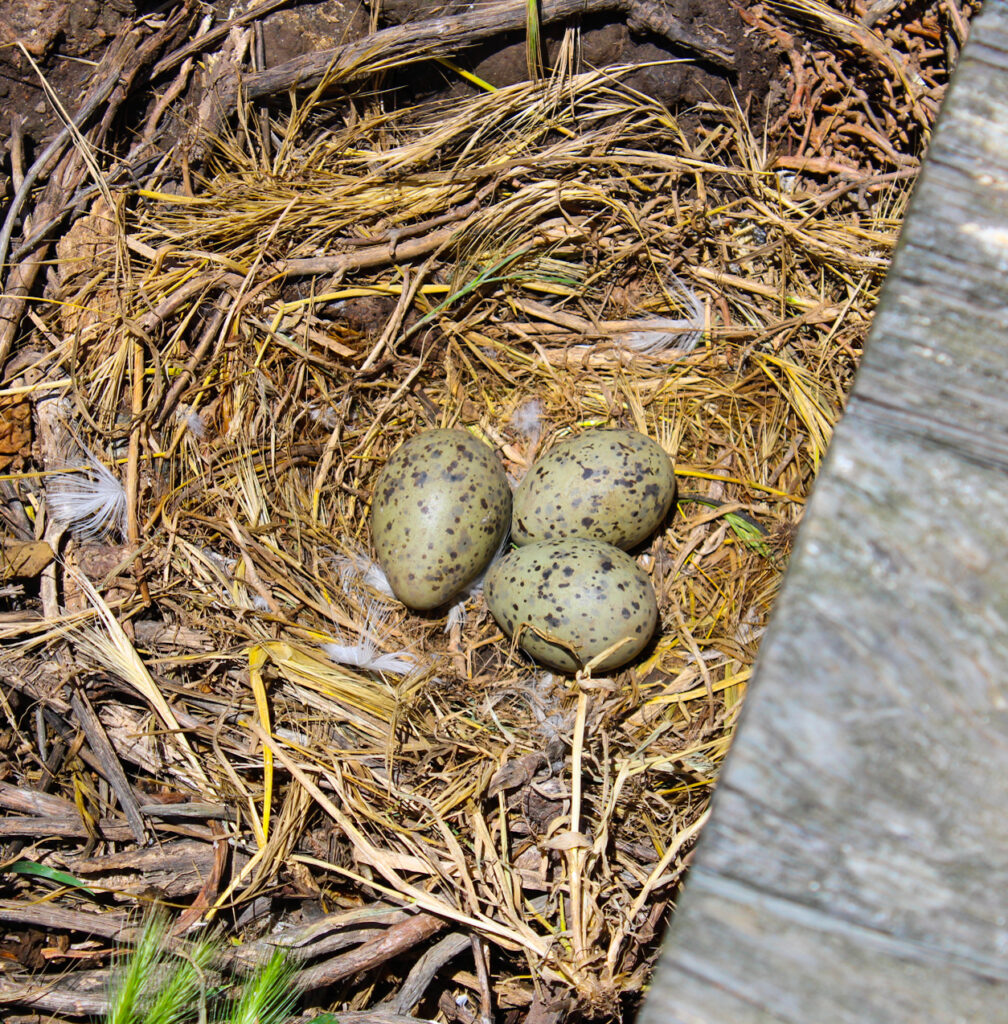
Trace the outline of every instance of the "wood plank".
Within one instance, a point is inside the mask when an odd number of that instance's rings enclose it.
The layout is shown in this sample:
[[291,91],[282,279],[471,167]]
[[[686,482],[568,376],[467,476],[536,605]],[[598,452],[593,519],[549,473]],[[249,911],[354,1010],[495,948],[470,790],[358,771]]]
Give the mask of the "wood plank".
[[760,657],[749,701],[639,1024],[994,1021],[1008,1019],[1008,462],[1008,0],[988,0],[972,29],[915,194],[851,400],[820,475]]

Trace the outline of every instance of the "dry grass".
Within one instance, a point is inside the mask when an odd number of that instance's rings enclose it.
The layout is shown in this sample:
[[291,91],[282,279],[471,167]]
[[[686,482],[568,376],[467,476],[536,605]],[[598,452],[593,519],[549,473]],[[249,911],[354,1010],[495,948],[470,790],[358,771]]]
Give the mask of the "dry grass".
[[[147,788],[231,807],[234,869],[206,898],[208,915],[235,918],[258,893],[316,896],[329,908],[392,904],[423,909],[490,942],[494,1000],[515,1007],[561,995],[585,1012],[606,1012],[641,985],[733,730],[801,510],[847,392],[904,208],[906,181],[884,182],[863,210],[843,187],[826,196],[770,169],[774,158],[736,110],[702,110],[686,132],[661,106],[623,87],[616,72],[558,75],[457,102],[389,113],[369,94],[305,101],[263,152],[253,110],[244,110],[238,134],[220,140],[191,196],[147,187],[135,205],[113,199],[76,226],[60,251],[58,300],[38,315],[52,346],[45,395],[62,397],[58,413],[125,481],[139,560],[126,551],[101,588],[124,628],[113,627],[104,601],[68,589],[65,607],[91,623],[71,630],[51,618],[7,628],[36,653],[8,653],[22,692],[45,697],[29,659],[69,649],[82,678],[108,681],[121,703],[107,725],[117,750]],[[659,440],[675,458],[682,500],[677,516],[641,556],[659,595],[661,631],[645,658],[610,679],[552,677],[513,654],[477,597],[461,625],[410,613],[381,594],[365,574],[370,486],[391,449],[423,427],[462,425],[497,449],[515,478],[557,437],[593,424],[629,425]],[[676,277],[699,299],[704,323],[698,346],[645,355],[626,347],[641,318],[689,319]],[[371,635],[377,655],[404,652],[417,667],[402,675],[335,664],[325,646]],[[367,980],[340,990],[350,1007],[367,1006],[393,983]],[[481,995],[476,977],[457,975],[454,985]]]

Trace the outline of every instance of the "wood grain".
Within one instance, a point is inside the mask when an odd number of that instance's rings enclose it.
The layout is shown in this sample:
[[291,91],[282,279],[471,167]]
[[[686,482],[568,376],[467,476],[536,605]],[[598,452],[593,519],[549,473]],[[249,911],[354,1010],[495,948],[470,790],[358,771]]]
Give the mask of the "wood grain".
[[961,1022],[1008,1020],[1008,473],[1008,1],[988,0],[972,28],[914,197],[851,400],[820,475],[757,666],[754,686],[639,1024],[755,1024],[759,1022]]

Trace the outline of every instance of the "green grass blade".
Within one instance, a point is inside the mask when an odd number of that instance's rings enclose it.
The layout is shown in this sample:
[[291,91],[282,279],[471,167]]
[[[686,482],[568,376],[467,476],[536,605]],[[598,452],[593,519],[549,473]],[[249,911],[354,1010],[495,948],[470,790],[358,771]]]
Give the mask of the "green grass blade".
[[726,513],[725,518],[727,523],[741,542],[752,550],[769,559],[772,555],[772,550],[765,540],[767,530],[749,518],[735,513]]
[[[772,557],[772,550],[766,541],[767,531],[757,520],[745,513],[736,511],[724,513],[725,521],[739,540],[746,546],[766,558]],[[718,509],[729,503],[692,494],[678,496],[677,504],[682,504],[691,502]]]
[[540,81],[545,75],[543,56],[539,0],[526,0],[526,59],[528,76],[531,81]]
[[7,866],[4,870],[16,874],[39,877],[55,882],[62,885],[74,887],[91,896],[96,895],[83,881],[68,873],[27,859],[20,859]]
[[408,338],[434,319],[438,314],[484,285],[492,283],[500,283],[509,278],[499,276],[499,272],[513,262],[528,252],[527,249],[504,257],[492,266],[483,270],[471,281],[450,295],[421,318],[404,333],[404,338]]

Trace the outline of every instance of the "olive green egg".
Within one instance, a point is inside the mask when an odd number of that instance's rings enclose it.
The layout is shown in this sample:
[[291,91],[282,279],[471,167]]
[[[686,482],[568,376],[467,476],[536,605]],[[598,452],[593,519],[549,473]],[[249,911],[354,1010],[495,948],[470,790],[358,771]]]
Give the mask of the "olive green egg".
[[490,448],[463,429],[432,429],[413,436],[392,453],[379,475],[373,493],[371,512],[372,538],[380,564],[397,598],[416,611],[434,609],[457,596],[486,569],[507,533],[511,510],[511,492],[503,466]]
[[623,642],[594,669],[602,672],[628,663],[646,646],[656,626],[658,615],[656,598],[650,579],[629,555],[608,543],[580,538],[537,541],[512,550],[492,565],[484,581],[484,597],[497,623],[510,637],[518,636],[518,644],[537,661],[561,671],[573,672],[617,643]]
[[546,539],[581,537],[608,542],[625,550],[637,545],[657,529],[665,518],[674,499],[676,489],[673,462],[659,444],[642,433],[624,429],[592,429],[560,441],[537,460],[515,491],[512,515],[512,540],[519,545]]

